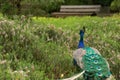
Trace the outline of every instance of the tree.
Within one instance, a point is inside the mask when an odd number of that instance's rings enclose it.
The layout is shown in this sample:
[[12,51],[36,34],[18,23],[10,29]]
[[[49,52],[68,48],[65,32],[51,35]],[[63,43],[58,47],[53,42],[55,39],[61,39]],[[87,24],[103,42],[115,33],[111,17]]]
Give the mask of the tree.
[[[22,14],[34,14],[35,12],[35,15],[40,14],[40,12],[49,13],[53,11],[58,10],[61,4],[64,3],[64,0],[0,0],[1,5],[2,3],[1,7],[1,11],[3,14],[10,15],[8,14],[12,15],[17,14],[17,15]],[[26,11],[22,12],[21,9],[24,5],[29,6],[25,8],[28,8],[28,11],[27,9],[23,9]],[[36,9],[38,10],[35,10]]]
[[20,2],[21,4],[21,0],[2,0],[0,1],[1,5],[1,12],[4,14],[8,15],[11,14],[9,15],[16,14],[20,14],[21,6]]

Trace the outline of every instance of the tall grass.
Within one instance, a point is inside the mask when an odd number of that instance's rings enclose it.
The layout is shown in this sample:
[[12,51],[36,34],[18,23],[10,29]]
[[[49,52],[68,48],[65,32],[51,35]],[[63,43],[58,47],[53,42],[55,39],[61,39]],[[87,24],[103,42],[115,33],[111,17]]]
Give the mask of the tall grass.
[[[49,27],[43,25],[39,25],[35,24],[29,22],[29,20],[26,21],[26,20],[22,18],[20,20],[14,19],[16,20],[9,20],[5,18],[1,18],[0,23],[0,42],[0,53],[1,53],[0,57],[1,60],[0,63],[4,66],[0,66],[1,77],[2,76],[4,76],[0,78],[3,80],[3,79],[12,80],[17,79],[24,80],[29,79],[34,80],[46,80],[50,79],[50,80],[58,78],[62,78],[61,75],[69,76],[74,73],[75,68],[74,70],[72,63],[72,59],[68,49],[65,45],[68,45],[65,43],[64,45],[64,40],[67,39],[66,32],[65,35],[62,29],[60,33],[59,30],[55,28]],[[4,74],[7,73],[6,75]]]
[[[69,32],[71,34],[66,36],[70,36],[70,37],[73,41],[68,42],[71,51],[75,49],[77,45],[77,40],[78,42],[79,38],[78,34],[80,29],[84,26],[86,27],[85,40],[85,45],[88,46],[94,47],[99,50],[102,55],[107,59],[110,65],[111,71],[114,76],[118,79],[120,78],[120,67],[119,69],[120,63],[120,18],[119,20],[120,16],[119,15],[115,15],[112,17],[89,17],[91,16],[83,17],[75,17],[59,18],[35,18],[34,16],[33,20],[38,24],[43,24],[49,26],[54,26],[59,29],[60,28],[64,30],[65,32]],[[75,38],[72,37],[74,36]],[[72,46],[70,46],[71,44]],[[74,46],[72,45],[76,45]]]
[[13,21],[3,17],[0,18],[0,72],[0,78],[1,80],[5,79],[10,80],[18,79],[23,80],[52,80],[60,78],[64,78],[69,77],[73,75],[77,72],[75,68],[72,63],[72,54],[73,50],[77,49],[77,44],[79,40],[79,30],[84,26],[86,26],[85,41],[85,45],[88,46],[94,47],[100,51],[103,56],[107,59],[110,65],[111,71],[116,78],[116,79],[120,79],[120,53],[120,23],[119,16],[107,17],[99,18],[101,17],[78,17],[58,18],[44,18],[46,17],[37,18],[33,17],[32,19],[28,18],[27,17],[27,20],[25,16],[19,17],[15,16]]

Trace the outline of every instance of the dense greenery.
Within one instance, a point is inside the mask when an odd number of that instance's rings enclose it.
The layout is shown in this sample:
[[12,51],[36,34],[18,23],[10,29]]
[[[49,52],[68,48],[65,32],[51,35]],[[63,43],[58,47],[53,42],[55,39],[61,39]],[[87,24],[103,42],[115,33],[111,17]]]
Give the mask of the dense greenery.
[[[48,78],[51,80],[57,78],[61,78],[61,74],[64,74],[66,77],[71,75],[75,73],[74,72],[75,70],[73,64],[72,66],[72,61],[71,54],[69,54],[69,50],[64,44],[64,43],[67,45],[66,41],[64,40],[68,39],[67,36],[70,33],[66,33],[61,30],[61,32],[59,32],[59,29],[54,28],[51,26],[47,26],[35,24],[34,25],[31,21],[30,23],[30,19],[26,19],[26,17],[22,16],[21,18],[19,17],[14,17],[14,21],[8,20],[7,19],[2,17],[0,20],[0,54],[0,75],[1,75],[0,79],[3,80],[5,79],[10,80],[18,79],[23,80],[29,79],[34,80],[48,80]],[[61,34],[65,33],[64,34],[64,35]]]
[[[55,11],[59,11],[60,5],[95,5],[99,4],[103,6],[110,6],[111,4],[111,8],[114,12],[115,9],[115,11],[119,11],[119,3],[120,1],[118,0],[113,0],[115,1],[111,0],[0,0],[0,10],[3,14],[8,15],[20,15],[22,14],[27,15],[42,16],[50,16],[50,13]],[[112,5],[111,3],[112,1]]]
[[111,10],[118,12],[120,12],[120,1],[118,0],[114,0],[111,4]]
[[3,14],[8,15],[12,15],[10,14],[14,15],[18,15],[22,14],[27,15],[43,16],[44,14],[44,16],[51,12],[55,10],[58,10],[60,5],[65,2],[63,1],[65,0],[0,0],[0,9]]
[[120,36],[119,38],[120,32],[120,16],[116,15],[112,17],[101,18],[99,17],[69,17],[64,19],[62,18],[47,18],[43,17],[39,18],[34,17],[32,18],[26,18],[25,16],[17,17],[19,16],[14,16],[14,20],[10,20],[6,18],[2,17],[2,14],[0,17],[0,71],[0,79],[3,80],[5,79],[10,80],[14,80],[18,79],[23,80],[51,80],[53,79],[69,77],[77,73],[76,69],[75,68],[72,63],[72,53],[77,47],[77,46],[79,39],[79,30],[84,26],[86,26],[85,41],[86,46],[89,46],[94,47],[99,50],[102,55],[107,59],[110,65],[111,71],[117,80],[118,79],[120,78],[120,67],[119,69],[120,63]]

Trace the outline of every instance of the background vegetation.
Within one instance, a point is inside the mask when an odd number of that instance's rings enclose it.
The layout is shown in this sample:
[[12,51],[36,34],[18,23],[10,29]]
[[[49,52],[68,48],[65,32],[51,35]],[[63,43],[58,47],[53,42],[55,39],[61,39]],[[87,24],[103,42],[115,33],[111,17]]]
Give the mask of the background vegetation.
[[114,12],[118,12],[116,11],[120,12],[120,1],[118,0],[114,0],[111,4],[111,10],[113,10]]
[[96,5],[98,4],[102,6],[103,7],[110,7],[110,10],[113,12],[119,12],[120,7],[119,4],[120,6],[120,1],[118,0],[0,0],[0,12],[1,12],[5,15],[26,15],[41,16],[50,16],[51,12],[58,11],[59,11],[60,5]]
[[72,63],[72,53],[77,47],[77,46],[79,39],[79,30],[84,26],[86,26],[85,41],[86,46],[89,46],[94,47],[99,50],[102,55],[106,58],[110,65],[110,68],[112,73],[117,80],[119,80],[120,76],[120,67],[119,69],[120,63],[120,34],[119,29],[120,31],[120,17],[119,15],[115,15],[112,17],[102,17],[104,18],[96,17],[69,17],[64,19],[62,18],[44,18],[46,17],[38,18],[34,17],[30,18],[27,18],[24,16],[19,17],[15,15],[13,20],[10,20],[6,18],[1,15],[0,18],[0,71],[0,79],[3,80],[5,79],[10,80],[18,79],[23,80],[49,80],[69,77],[77,73],[78,73]]

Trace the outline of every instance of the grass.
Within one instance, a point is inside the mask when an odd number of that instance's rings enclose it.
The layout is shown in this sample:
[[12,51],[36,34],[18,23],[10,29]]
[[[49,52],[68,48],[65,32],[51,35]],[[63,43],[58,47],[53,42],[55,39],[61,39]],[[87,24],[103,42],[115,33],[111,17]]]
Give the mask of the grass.
[[75,68],[72,63],[72,53],[77,47],[77,46],[79,39],[79,30],[84,26],[86,26],[85,41],[85,45],[93,47],[99,50],[100,52],[107,60],[109,62],[111,71],[117,80],[118,79],[120,78],[120,67],[119,69],[120,63],[120,32],[120,16],[116,15],[111,17],[92,17],[88,16],[84,17],[76,17],[58,18],[54,18],[38,17],[40,18],[33,17],[32,19],[24,17],[25,16],[19,17],[15,16],[13,20],[12,20],[5,18],[1,15],[0,20],[0,54],[0,74],[0,78],[1,80],[5,79],[10,80],[18,79],[23,80],[49,80],[69,77],[73,75],[77,72]]
[[[119,32],[120,28],[120,19],[119,21],[120,16],[119,15],[115,15],[112,17],[89,17],[91,16],[83,17],[75,17],[59,18],[37,18],[37,20],[34,16],[33,20],[38,24],[43,24],[49,26],[54,26],[59,29],[60,29],[60,28],[66,32],[69,32],[70,34],[71,39],[74,39],[73,37],[78,36],[79,30],[84,26],[86,26],[85,41],[86,46],[89,46],[94,47],[100,51],[103,56],[107,59],[110,65],[112,73],[116,76],[115,77],[119,79],[120,75],[119,73],[120,69],[117,67],[120,65],[119,61],[120,56],[119,52],[120,53],[119,47],[120,49],[120,30]],[[72,41],[69,42],[73,42],[69,44],[76,43],[77,43],[76,39],[77,40],[79,40],[79,37],[76,37],[75,39],[76,40]],[[73,47],[72,49],[74,50],[76,47],[72,45],[71,47]],[[76,45],[78,44],[74,44]]]

